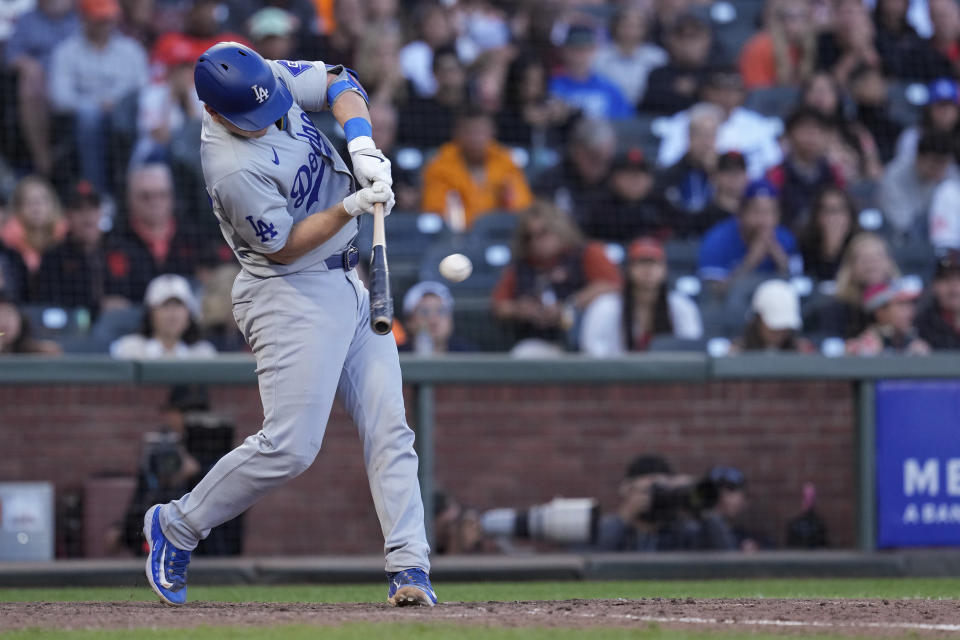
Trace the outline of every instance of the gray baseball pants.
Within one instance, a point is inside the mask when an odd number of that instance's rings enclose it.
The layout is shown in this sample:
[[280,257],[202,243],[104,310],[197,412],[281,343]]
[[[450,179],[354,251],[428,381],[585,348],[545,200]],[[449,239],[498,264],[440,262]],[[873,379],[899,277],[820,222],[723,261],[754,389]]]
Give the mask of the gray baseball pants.
[[386,570],[391,572],[409,568],[429,569],[423,508],[417,476],[418,459],[413,447],[414,433],[406,424],[398,355],[393,335],[375,335],[370,328],[368,293],[354,270],[309,271],[262,279],[241,272],[233,287],[233,315],[255,356],[264,416],[263,428],[221,459],[191,492],[161,508],[160,523],[165,536],[179,549],[191,550],[215,527],[244,512],[265,494],[308,469],[319,452],[335,396],[339,396],[359,429],[370,488],[385,542]]

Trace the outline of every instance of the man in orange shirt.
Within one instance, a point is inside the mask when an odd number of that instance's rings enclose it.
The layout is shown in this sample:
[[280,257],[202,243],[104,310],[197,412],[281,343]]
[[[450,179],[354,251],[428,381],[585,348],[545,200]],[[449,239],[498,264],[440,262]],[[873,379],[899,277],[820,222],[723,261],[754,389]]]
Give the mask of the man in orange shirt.
[[425,168],[423,182],[423,211],[442,213],[455,231],[471,226],[477,217],[492,210],[518,211],[527,208],[534,200],[522,170],[513,163],[509,150],[494,140],[494,123],[488,114],[468,107],[456,120],[453,140],[441,146],[435,157]]

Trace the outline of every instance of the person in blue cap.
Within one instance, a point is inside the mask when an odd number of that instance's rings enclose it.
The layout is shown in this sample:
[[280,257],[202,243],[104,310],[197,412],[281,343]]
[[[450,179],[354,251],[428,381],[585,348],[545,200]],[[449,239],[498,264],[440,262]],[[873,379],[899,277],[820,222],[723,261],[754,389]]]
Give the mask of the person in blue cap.
[[919,123],[904,130],[897,140],[894,163],[910,163],[915,159],[920,138],[926,133],[935,133],[955,140],[960,127],[960,95],[956,81],[950,78],[940,78],[927,85],[927,92]]
[[754,273],[764,273],[783,276],[802,274],[802,259],[798,251],[796,239],[791,232],[780,224],[779,193],[775,186],[764,178],[749,183],[746,187],[738,214],[712,227],[705,236],[700,247],[698,274],[702,280],[710,282],[714,288],[725,290],[730,283],[742,276]]

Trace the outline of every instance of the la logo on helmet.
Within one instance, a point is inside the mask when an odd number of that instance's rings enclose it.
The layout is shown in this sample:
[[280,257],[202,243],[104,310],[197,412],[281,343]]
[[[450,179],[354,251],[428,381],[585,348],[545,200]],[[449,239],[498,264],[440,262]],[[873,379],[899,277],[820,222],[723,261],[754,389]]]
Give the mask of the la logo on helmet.
[[263,103],[269,96],[268,90],[257,85],[254,85],[251,87],[255,95],[255,97],[258,103]]

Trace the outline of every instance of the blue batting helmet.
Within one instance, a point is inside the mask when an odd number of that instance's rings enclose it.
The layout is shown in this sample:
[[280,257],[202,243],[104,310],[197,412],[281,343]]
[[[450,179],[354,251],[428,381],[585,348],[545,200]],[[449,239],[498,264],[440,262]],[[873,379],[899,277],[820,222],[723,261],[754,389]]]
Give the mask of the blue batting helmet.
[[289,90],[276,76],[264,58],[251,49],[236,42],[221,42],[211,47],[199,57],[194,70],[195,87],[200,100],[237,127],[246,131],[254,131],[265,128],[283,116],[291,107],[293,100]]

